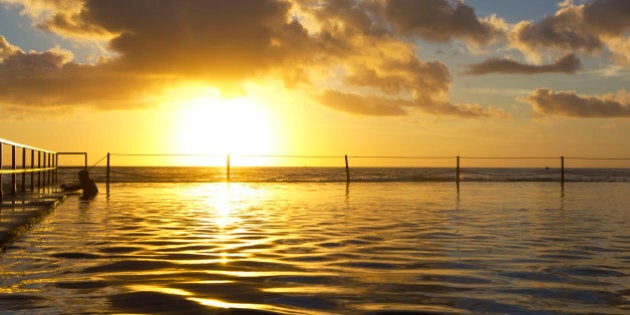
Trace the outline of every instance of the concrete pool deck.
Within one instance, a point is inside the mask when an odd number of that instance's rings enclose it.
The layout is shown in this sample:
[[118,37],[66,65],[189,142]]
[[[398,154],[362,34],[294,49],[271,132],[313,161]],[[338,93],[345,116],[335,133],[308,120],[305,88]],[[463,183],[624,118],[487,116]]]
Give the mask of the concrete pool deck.
[[42,189],[43,192],[30,192],[13,194],[5,194],[0,206],[0,251],[4,251],[8,245],[15,241],[31,228],[35,224],[41,221],[47,215],[53,211],[60,203],[64,201],[70,192],[52,188]]

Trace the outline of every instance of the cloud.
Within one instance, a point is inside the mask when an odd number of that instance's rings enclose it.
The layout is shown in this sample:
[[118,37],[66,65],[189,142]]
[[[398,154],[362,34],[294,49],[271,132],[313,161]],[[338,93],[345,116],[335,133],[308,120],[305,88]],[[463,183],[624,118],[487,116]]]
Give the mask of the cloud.
[[479,20],[476,16],[473,8],[460,1],[453,6],[447,0],[427,0],[423,1],[409,0],[387,0],[385,6],[385,14],[395,27],[398,32],[407,35],[418,36],[426,40],[438,42],[447,42],[454,38],[458,38],[480,44],[485,44],[503,33],[487,21]]
[[81,65],[71,61],[73,57],[70,52],[56,48],[42,53],[33,52],[25,53],[20,50],[15,51],[0,63],[0,103],[8,104],[11,109],[21,108],[34,110],[42,108],[65,107],[76,105],[87,105],[98,106],[102,108],[120,108],[147,104],[140,104],[144,93],[164,82],[157,78],[150,78],[123,73],[103,65]]
[[327,90],[318,97],[320,103],[328,107],[353,114],[373,116],[402,116],[409,115],[415,111],[431,114],[457,117],[462,118],[509,118],[504,112],[494,108],[485,108],[476,104],[461,104],[457,105],[446,102],[437,101],[430,99],[416,99],[412,101],[401,99],[395,99],[376,96],[368,96],[351,93],[345,93],[332,90]]
[[19,48],[16,47],[12,45],[1,35],[0,36],[0,61],[3,61],[3,59],[19,51]]
[[[447,68],[441,61],[423,61],[416,54],[415,35],[435,42],[456,38],[480,44],[490,42],[497,30],[488,22],[477,19],[472,8],[461,3],[452,6],[446,0],[418,1],[365,1],[343,0],[325,2],[305,0],[189,0],[171,1],[149,0],[94,0],[72,1],[32,0],[0,0],[25,6],[24,10],[41,29],[74,40],[92,39],[107,42],[108,58],[101,58],[96,64],[79,64],[61,50],[25,53],[5,42],[0,42],[4,57],[0,62],[0,101],[22,107],[89,105],[105,108],[148,105],[146,98],[172,86],[190,81],[238,94],[244,81],[266,78],[286,80],[288,88],[301,88],[305,86],[320,92],[316,100],[334,108],[364,115],[406,115],[414,108],[430,114],[470,117],[490,117],[489,109],[480,106],[451,104],[447,98],[452,78]],[[429,12],[431,28],[422,18],[421,12]],[[394,29],[405,33],[401,37]],[[406,12],[407,7],[417,11]]]
[[630,1],[624,0],[595,0],[584,4],[576,5],[571,2],[564,2],[556,13],[538,22],[524,21],[517,23],[510,35],[512,45],[524,52],[534,55],[539,54],[541,50],[548,49],[564,52],[571,52],[579,51],[587,53],[594,53],[606,48],[610,49],[616,56],[618,61],[625,61],[630,60],[630,52],[619,42],[628,42],[627,32],[630,28]]
[[77,64],[53,51],[25,53],[15,49],[10,49],[6,40],[2,40],[3,55],[7,55],[0,63],[1,101],[25,107],[91,104],[106,108],[117,105],[109,100],[132,106],[140,105],[143,95],[159,93],[161,89],[186,81],[202,81],[209,85],[232,91],[238,90],[244,80],[291,63],[306,64],[310,55],[300,53],[319,50],[298,23],[287,20],[289,4],[281,1],[264,0],[253,2],[242,0],[198,1],[84,1],[78,10],[63,11],[61,4],[54,1],[24,1],[24,12],[42,17],[36,22],[47,30],[65,36],[83,38],[95,35],[112,34],[108,44],[113,57],[93,65]]
[[471,75],[480,75],[492,73],[529,74],[527,75],[545,73],[574,73],[581,68],[581,61],[573,54],[568,54],[552,64],[540,65],[533,65],[523,64],[510,59],[493,58],[477,64],[470,65],[468,70],[464,73]]
[[625,118],[630,117],[630,94],[624,90],[619,91],[616,95],[592,96],[579,95],[573,91],[562,91],[558,92],[545,88],[534,90],[530,95],[522,100],[530,104],[538,115],[545,116],[562,116],[586,118]]
[[407,115],[407,111],[406,108],[412,106],[411,102],[403,100],[393,100],[388,98],[376,97],[370,96],[372,97],[349,93],[344,93],[332,90],[328,90],[319,96],[319,101],[323,104],[331,108],[350,113],[355,114],[377,116],[394,116]]
[[20,13],[29,16],[37,23],[48,18],[57,12],[64,12],[70,14],[75,13],[80,11],[82,6],[82,2],[74,0],[0,0],[0,3],[12,6],[20,6],[24,8]]
[[595,33],[603,35],[614,36],[618,36],[623,35],[626,31],[630,29],[630,2],[626,0],[597,0],[584,5],[582,14],[584,23]]

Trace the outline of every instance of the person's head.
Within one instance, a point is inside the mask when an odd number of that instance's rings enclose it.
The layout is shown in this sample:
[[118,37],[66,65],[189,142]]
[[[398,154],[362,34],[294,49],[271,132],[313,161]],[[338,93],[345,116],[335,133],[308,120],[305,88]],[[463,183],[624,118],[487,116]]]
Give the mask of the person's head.
[[89,174],[87,170],[80,170],[78,174],[79,180],[82,182],[88,181],[89,179]]

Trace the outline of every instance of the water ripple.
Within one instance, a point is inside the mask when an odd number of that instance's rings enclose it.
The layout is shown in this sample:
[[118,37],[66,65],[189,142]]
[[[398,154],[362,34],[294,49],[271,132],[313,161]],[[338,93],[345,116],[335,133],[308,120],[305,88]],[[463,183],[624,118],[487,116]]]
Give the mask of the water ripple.
[[486,183],[463,187],[461,195],[446,183],[399,183],[353,184],[348,195],[344,184],[202,184],[152,184],[113,184],[111,196],[99,196],[89,204],[71,198],[21,240],[0,255],[0,311],[38,313],[345,314],[589,314],[593,313],[624,314],[630,309],[630,258],[629,213],[602,198],[615,184],[600,188],[597,184],[565,186],[566,194],[562,199],[551,183]]

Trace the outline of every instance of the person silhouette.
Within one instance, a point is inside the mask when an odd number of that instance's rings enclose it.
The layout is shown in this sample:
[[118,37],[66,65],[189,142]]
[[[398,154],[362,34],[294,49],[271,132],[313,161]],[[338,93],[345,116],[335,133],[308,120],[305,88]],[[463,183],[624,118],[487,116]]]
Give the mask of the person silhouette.
[[61,185],[62,189],[74,191],[75,190],[82,189],[83,193],[81,199],[91,199],[98,193],[98,189],[94,181],[89,177],[89,173],[86,169],[79,171],[78,176],[79,180],[79,184]]

